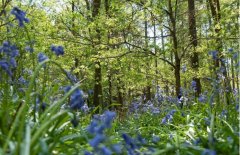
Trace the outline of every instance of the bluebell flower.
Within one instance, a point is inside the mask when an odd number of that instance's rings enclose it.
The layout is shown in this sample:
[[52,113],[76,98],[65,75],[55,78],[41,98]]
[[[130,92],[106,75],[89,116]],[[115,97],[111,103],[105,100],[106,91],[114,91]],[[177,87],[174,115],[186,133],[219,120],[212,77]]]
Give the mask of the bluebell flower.
[[31,53],[35,52],[34,51],[34,49],[29,46],[28,46],[24,49],[27,51]]
[[97,147],[101,142],[103,142],[106,137],[102,134],[97,134],[89,143],[93,148]]
[[171,122],[173,118],[173,116],[176,111],[174,108],[173,110],[172,110],[163,118],[161,123],[164,124],[168,123],[166,122]]
[[103,146],[102,148],[101,146],[101,151],[103,155],[112,155],[112,151],[105,146]]
[[237,112],[239,112],[239,104],[237,104],[236,107]]
[[206,149],[200,154],[203,155],[216,155],[216,151],[208,149]]
[[12,72],[11,71],[10,66],[6,60],[0,60],[0,68],[1,68],[10,76],[12,76]]
[[77,83],[78,81],[77,77],[69,72],[67,71],[65,71],[66,74],[68,79],[73,83]]
[[116,153],[118,154],[122,153],[122,148],[120,144],[115,144],[111,146],[112,150]]
[[39,54],[38,52],[38,61],[39,63],[44,61],[48,59],[48,58],[44,53],[40,52]]
[[90,124],[87,128],[87,131],[92,134],[95,134],[97,126],[98,126],[98,122],[96,120],[92,120]]
[[197,84],[195,80],[194,79],[191,83],[191,87],[195,92],[197,89]]
[[93,155],[93,153],[86,151],[84,151],[84,155]]
[[27,23],[29,23],[29,20],[30,19],[26,18],[26,12],[25,12],[21,10],[17,7],[15,7],[11,10],[11,14],[15,15],[15,16],[18,21],[20,27],[23,27],[24,26],[24,22]]
[[206,102],[206,97],[205,96],[201,94],[198,99],[198,101],[204,103],[202,102]]
[[135,144],[133,139],[129,136],[127,134],[123,133],[122,136],[125,142],[128,146],[130,146],[131,151],[132,150],[135,150],[137,148],[136,144]]
[[229,52],[233,52],[233,48],[229,48],[228,50]]
[[193,145],[197,145],[202,141],[200,140],[202,139],[198,138],[196,139],[195,139],[193,143],[195,144]]
[[79,89],[76,89],[70,97],[70,108],[73,109],[81,109],[84,104],[83,93],[83,91]]
[[208,118],[204,118],[205,122],[205,123],[208,127],[210,124],[210,119]]
[[211,55],[213,60],[217,60],[218,58],[218,51],[214,50],[215,51],[211,51],[210,50],[209,55]]
[[82,106],[81,110],[85,113],[87,113],[89,110],[89,108],[87,104],[86,103]]
[[112,127],[111,126],[111,124],[116,115],[116,113],[114,112],[109,111],[105,111],[104,114],[105,118],[104,125],[108,128]]
[[227,110],[223,110],[221,113],[221,117],[223,117],[227,116],[228,111]]
[[153,144],[154,143],[158,143],[160,141],[160,137],[159,136],[155,136],[155,134],[152,139]]
[[64,50],[62,46],[57,46],[51,45],[51,51],[53,51],[57,56],[62,55],[64,55]]
[[17,64],[15,58],[11,57],[13,58],[10,58],[9,62],[12,68],[16,68],[17,66]]
[[187,70],[186,64],[185,63],[182,67],[182,71],[184,74]]

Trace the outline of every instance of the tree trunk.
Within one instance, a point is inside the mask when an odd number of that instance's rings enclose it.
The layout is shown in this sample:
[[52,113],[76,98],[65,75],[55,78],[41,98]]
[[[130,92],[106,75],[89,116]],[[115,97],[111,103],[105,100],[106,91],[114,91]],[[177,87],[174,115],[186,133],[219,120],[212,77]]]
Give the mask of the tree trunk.
[[[197,38],[196,22],[195,17],[195,0],[188,0],[188,11],[189,23],[189,27],[190,43],[191,43],[193,47],[193,51],[194,51],[191,57],[191,61],[192,67],[195,71],[198,71],[199,63],[198,53],[196,51],[197,43],[198,45]],[[200,80],[199,78],[195,76],[193,79],[196,83],[196,91],[195,95],[198,96],[200,95],[201,91],[201,85]]]
[[[97,107],[101,106],[103,102],[102,89],[102,78],[101,69],[101,65],[99,60],[96,60],[95,65],[95,78],[94,91],[93,100],[95,107]],[[94,18],[98,16],[101,3],[101,0],[93,0],[93,4],[92,17]],[[98,33],[97,37],[99,40],[100,42],[100,37],[99,33],[100,33],[98,29],[96,29],[97,33]],[[97,53],[98,55],[98,52]]]
[[[216,37],[217,37],[216,42],[216,50],[218,51],[217,55],[217,59],[215,61],[215,69],[219,69],[220,65],[222,69],[222,73],[224,77],[224,87],[226,91],[225,93],[227,101],[227,104],[230,104],[230,99],[231,91],[232,91],[230,82],[229,78],[227,74],[227,71],[225,63],[223,60],[224,60],[224,57],[222,53],[222,43],[220,31],[221,31],[221,27],[220,22],[221,18],[220,9],[220,4],[219,0],[208,0],[208,1],[210,8],[211,12],[214,22]],[[216,71],[216,77],[218,81],[218,72],[220,71]]]
[[[174,69],[175,77],[175,90],[176,96],[180,95],[181,81],[180,73],[181,67],[181,59],[179,58],[178,51],[178,42],[176,34],[177,33],[176,30],[176,20],[174,16],[175,13],[176,15],[176,11],[174,14],[173,12],[171,0],[169,0],[168,3],[169,10],[168,14],[170,19],[171,24],[171,28],[170,33],[172,38],[173,44],[173,52],[172,52],[174,55],[175,65]],[[177,9],[178,8],[175,8],[175,12]]]

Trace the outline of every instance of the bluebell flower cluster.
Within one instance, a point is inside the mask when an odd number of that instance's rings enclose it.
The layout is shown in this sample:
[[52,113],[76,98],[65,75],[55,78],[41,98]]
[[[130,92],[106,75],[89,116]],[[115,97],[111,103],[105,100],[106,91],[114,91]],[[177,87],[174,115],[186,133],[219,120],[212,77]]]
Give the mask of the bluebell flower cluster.
[[[69,104],[71,109],[75,110],[79,110],[83,107],[85,102],[83,96],[83,91],[78,88],[79,89],[77,89],[71,94],[70,98],[70,102]],[[66,86],[64,89],[65,93],[67,93],[71,88],[71,86]]]
[[173,117],[173,116],[176,111],[174,108],[173,110],[172,110],[163,118],[161,123],[164,124],[165,124],[172,121]]
[[64,48],[61,46],[59,46],[51,45],[51,51],[53,51],[57,56],[64,55]]
[[17,67],[16,59],[15,59],[18,55],[19,57],[19,51],[15,45],[11,45],[11,43],[7,41],[5,41],[1,47],[0,45],[0,54],[2,59],[0,59],[0,68],[6,72],[9,76],[12,76],[13,72],[12,74],[12,69]]
[[27,23],[29,23],[29,19],[27,18],[26,17],[26,12],[25,12],[21,10],[17,7],[15,7],[11,10],[11,14],[15,15],[16,20],[18,20],[19,26],[19,27],[23,27],[24,26],[24,22]]
[[[107,137],[104,133],[105,130],[112,127],[111,126],[111,125],[113,121],[116,116],[116,113],[111,111],[106,111],[101,115],[95,115],[90,124],[87,128],[87,130],[90,134],[94,135],[94,139],[93,137],[89,142],[89,144],[93,147],[94,151],[93,152],[98,154],[101,155],[111,155],[114,151],[115,153],[117,152],[121,153],[120,145],[116,144],[113,145],[108,147],[104,145],[104,142],[107,141]],[[91,152],[85,151],[85,155],[89,154],[93,154]],[[101,118],[96,118],[99,116]],[[103,145],[100,145],[101,144]]]

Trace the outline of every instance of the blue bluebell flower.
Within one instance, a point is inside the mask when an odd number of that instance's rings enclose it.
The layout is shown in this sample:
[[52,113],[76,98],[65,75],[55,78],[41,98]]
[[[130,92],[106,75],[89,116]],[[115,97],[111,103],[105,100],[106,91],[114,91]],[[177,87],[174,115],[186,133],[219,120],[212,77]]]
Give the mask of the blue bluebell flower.
[[184,74],[187,70],[187,67],[185,63],[182,67],[182,71]]
[[16,68],[17,67],[17,63],[15,59],[16,58],[11,57],[13,58],[10,58],[9,62],[12,68]]
[[203,155],[216,155],[216,151],[208,149],[206,149],[200,154]]
[[205,96],[201,94],[198,99],[198,101],[203,103],[206,102],[206,97]]
[[79,89],[76,89],[70,97],[70,108],[73,109],[81,109],[84,104],[83,93],[83,91]]
[[31,53],[35,52],[34,51],[34,49],[29,46],[28,46],[24,49],[27,51]]
[[59,46],[51,45],[51,50],[58,56],[60,55],[64,55],[64,50],[62,46]]
[[161,124],[166,124],[167,122],[171,122],[173,118],[173,116],[176,111],[175,109],[174,109],[170,111],[162,120]]
[[213,60],[217,60],[218,58],[218,51],[214,50],[215,51],[211,51],[210,50],[209,55],[211,55]]
[[102,155],[112,155],[112,151],[105,146],[103,146],[102,145],[101,150]]
[[48,59],[48,58],[44,53],[40,52],[39,54],[38,52],[38,61],[39,63],[44,61]]
[[233,52],[233,48],[229,48],[228,50],[229,52]]
[[105,117],[104,124],[106,128],[110,128],[111,126],[111,124],[116,115],[116,113],[111,111],[105,111],[104,114]]
[[122,153],[122,148],[120,144],[115,144],[111,146],[112,150],[116,153],[118,154]]
[[25,12],[21,10],[17,7],[15,7],[11,10],[11,14],[15,15],[16,19],[18,20],[19,26],[19,27],[23,27],[24,26],[24,22],[27,23],[29,23],[29,19],[27,18],[26,17],[26,12]]
[[152,139],[153,144],[154,143],[158,143],[160,141],[160,137],[155,135],[154,135]]
[[122,136],[125,142],[130,148],[132,150],[134,150],[138,147],[137,146],[134,141],[131,137],[124,133],[123,132]]
[[84,155],[93,155],[93,153],[86,151],[84,151]]
[[191,83],[191,87],[195,92],[197,89],[197,84],[195,80],[194,79]]
[[106,137],[102,134],[97,134],[89,143],[93,148],[97,147],[100,143],[104,141]]

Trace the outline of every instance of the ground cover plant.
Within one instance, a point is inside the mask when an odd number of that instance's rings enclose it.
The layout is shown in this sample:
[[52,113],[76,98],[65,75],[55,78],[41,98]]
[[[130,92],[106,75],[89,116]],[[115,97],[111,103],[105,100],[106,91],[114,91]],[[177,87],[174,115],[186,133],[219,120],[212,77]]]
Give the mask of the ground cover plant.
[[[235,1],[222,2],[220,7],[220,1],[208,1],[203,4],[189,0],[188,2],[176,1],[107,1],[35,1],[14,2],[9,0],[3,0],[1,4],[0,19],[0,32],[2,37],[0,43],[0,154],[9,155],[17,154],[26,155],[70,154],[97,155],[155,155],[168,154],[191,155],[239,155],[239,54],[237,41],[234,35],[239,29],[234,13],[229,14],[229,8],[234,9],[239,2]],[[215,33],[205,36],[210,42],[202,41],[195,35],[205,35],[205,33]],[[181,13],[184,9],[189,12],[189,19],[184,18]],[[230,24],[224,23],[229,17],[234,21]],[[210,7],[210,13],[203,9],[205,5]],[[190,25],[185,29],[182,24],[186,22]],[[57,8],[54,3],[62,6]],[[195,17],[195,11],[200,14]],[[195,18],[201,22],[196,23]],[[189,37],[184,37],[187,33]]]

